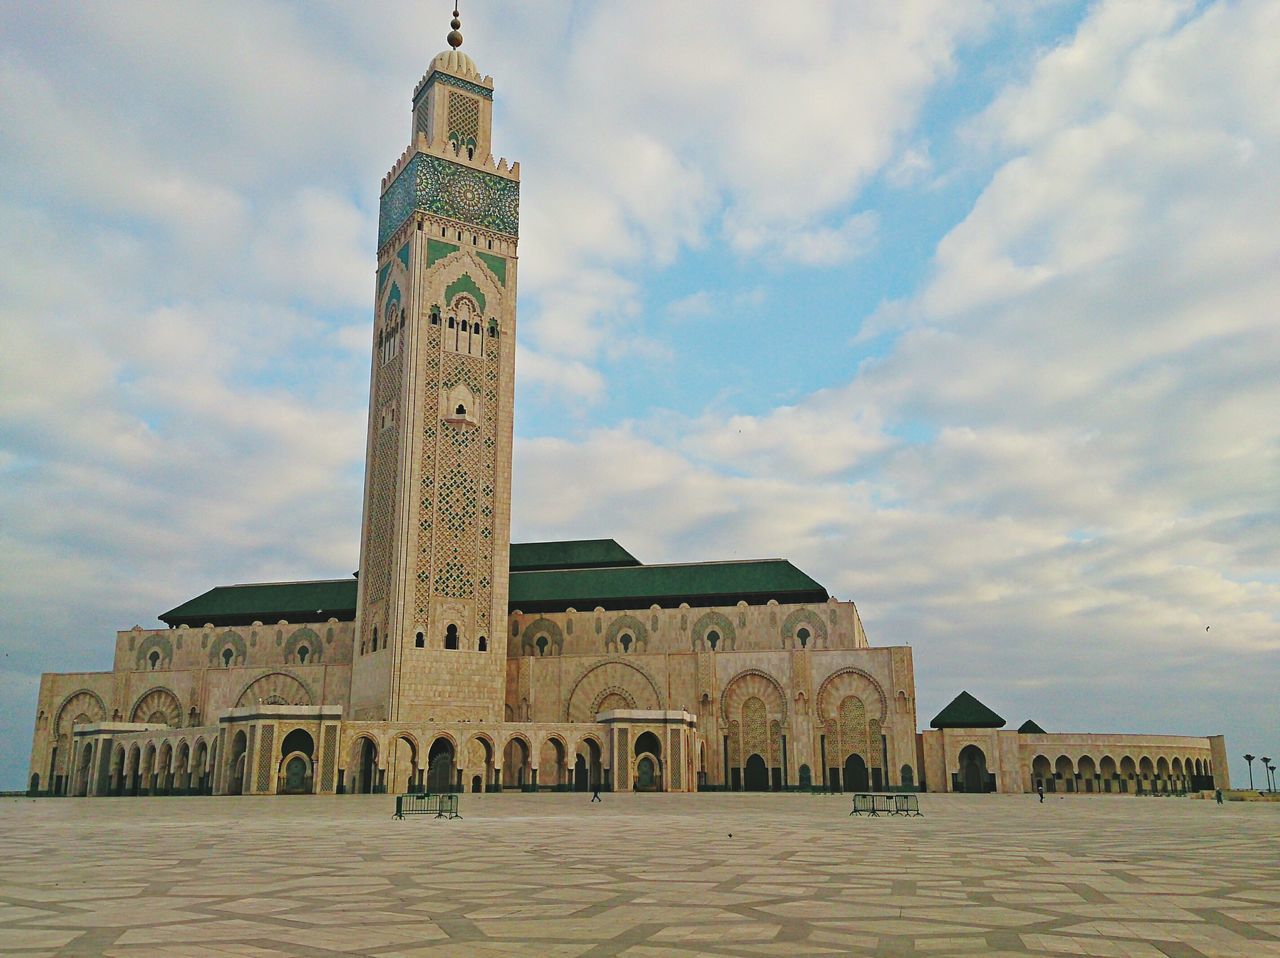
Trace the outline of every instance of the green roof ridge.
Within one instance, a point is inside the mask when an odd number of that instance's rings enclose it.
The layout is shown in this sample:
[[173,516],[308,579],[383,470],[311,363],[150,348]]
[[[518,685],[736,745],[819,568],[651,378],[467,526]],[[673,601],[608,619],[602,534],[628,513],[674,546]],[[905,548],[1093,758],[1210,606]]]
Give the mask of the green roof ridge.
[[1028,719],[1016,730],[1021,734],[1047,734],[1044,729],[1039,726],[1035,721]]
[[934,729],[959,728],[1002,728],[1006,723],[1005,719],[997,714],[966,691],[962,691],[934,717],[930,724]]

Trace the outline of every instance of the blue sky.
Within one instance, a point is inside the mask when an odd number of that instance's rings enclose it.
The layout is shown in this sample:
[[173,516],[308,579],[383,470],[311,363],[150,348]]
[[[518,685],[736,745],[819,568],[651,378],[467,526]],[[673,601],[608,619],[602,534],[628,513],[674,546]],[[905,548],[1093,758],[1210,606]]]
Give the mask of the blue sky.
[[[1275,2],[1072,2],[726,3],[472,3],[464,12],[465,48],[497,83],[495,152],[521,161],[523,177],[514,537],[614,536],[647,561],[786,555],[859,608],[872,643],[913,645],[922,724],[964,687],[1016,724],[1031,716],[1048,729],[1227,734],[1231,754],[1280,752],[1275,695],[1280,647],[1280,351],[1279,68],[1267,41],[1280,31]],[[218,583],[347,574],[356,566],[378,183],[408,141],[410,93],[448,30],[446,4],[96,3],[5,7],[0,16],[0,788],[24,781],[39,673],[109,667],[114,634]]]

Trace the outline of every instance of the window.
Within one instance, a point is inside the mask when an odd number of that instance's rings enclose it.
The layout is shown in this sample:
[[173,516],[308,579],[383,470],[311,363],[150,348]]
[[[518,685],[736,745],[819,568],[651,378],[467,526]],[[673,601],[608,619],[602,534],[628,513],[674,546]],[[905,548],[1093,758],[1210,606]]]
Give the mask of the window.
[[544,656],[549,642],[545,636],[539,636],[535,643],[538,649],[539,656]]
[[310,651],[308,647],[304,645],[298,647],[298,656],[300,664],[305,664]]
[[420,648],[425,648],[425,636],[423,632],[420,631],[416,633],[415,642],[415,647]]
[[233,658],[233,650],[230,648],[225,648],[222,653],[221,656],[224,667],[229,668],[230,665]]
[[807,647],[807,643],[810,637],[810,632],[805,628],[800,628],[797,632],[797,637],[802,648]]
[[447,323],[449,329],[454,329],[456,326],[456,321],[454,316],[450,316],[448,320],[448,325]]
[[445,650],[457,650],[459,641],[458,634],[458,629],[456,625],[450,624],[447,628],[445,638]]
[[372,634],[371,651],[377,651],[378,647],[378,631],[376,626],[374,626]]
[[719,633],[713,630],[708,633],[706,637],[709,645],[712,651],[716,650],[720,637]]
[[628,651],[633,638],[629,633],[624,633],[618,638],[624,652]]
[[149,654],[148,659],[151,671],[157,668],[160,661],[160,655],[158,651],[154,650]]
[[480,636],[478,640],[478,651],[483,652],[487,652],[487,640],[485,636]]

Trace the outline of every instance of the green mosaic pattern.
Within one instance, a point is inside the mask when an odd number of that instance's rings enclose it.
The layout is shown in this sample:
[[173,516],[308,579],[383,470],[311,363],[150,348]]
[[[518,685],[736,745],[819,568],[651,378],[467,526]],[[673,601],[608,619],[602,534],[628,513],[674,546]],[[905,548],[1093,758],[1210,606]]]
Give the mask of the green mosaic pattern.
[[409,268],[410,245],[407,241],[400,249],[397,254],[405,269]]
[[380,249],[416,210],[446,217],[481,228],[514,236],[518,235],[519,203],[519,183],[494,174],[486,173],[437,157],[419,153],[408,162],[381,198],[378,243]]
[[493,96],[493,91],[482,85],[442,72],[436,71],[431,74],[422,88],[415,103],[424,96],[433,84],[439,83],[491,100]]
[[458,245],[441,240],[428,238],[427,247],[427,264],[428,268],[436,262],[445,258],[453,253],[458,251],[459,247]]
[[479,251],[478,256],[494,275],[500,285],[506,287],[507,265],[505,257]]
[[455,297],[462,293],[470,295],[476,302],[481,312],[486,311],[486,299],[483,293],[468,273],[464,273],[446,288],[444,296],[446,304],[451,307]]

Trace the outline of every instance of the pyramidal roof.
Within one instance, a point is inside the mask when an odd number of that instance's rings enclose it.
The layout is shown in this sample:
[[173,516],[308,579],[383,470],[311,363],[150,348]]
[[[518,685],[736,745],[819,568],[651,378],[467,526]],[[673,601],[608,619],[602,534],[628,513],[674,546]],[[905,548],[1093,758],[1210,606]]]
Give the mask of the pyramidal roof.
[[963,691],[932,719],[930,726],[935,729],[956,728],[1002,728],[1007,724],[1005,720],[966,691]]
[[1035,721],[1028,719],[1016,730],[1021,734],[1047,734],[1044,729],[1039,726]]

